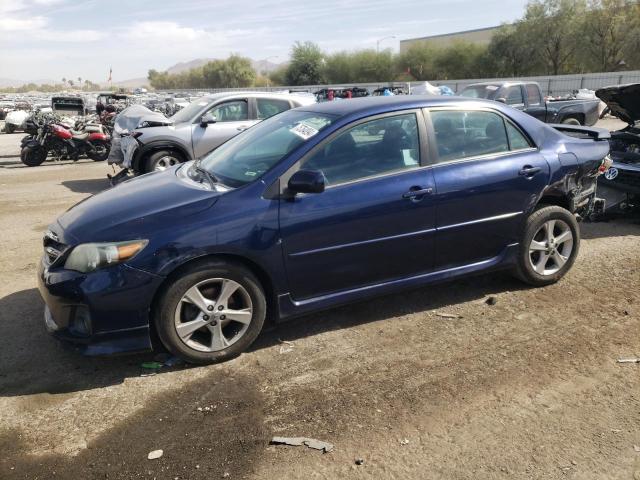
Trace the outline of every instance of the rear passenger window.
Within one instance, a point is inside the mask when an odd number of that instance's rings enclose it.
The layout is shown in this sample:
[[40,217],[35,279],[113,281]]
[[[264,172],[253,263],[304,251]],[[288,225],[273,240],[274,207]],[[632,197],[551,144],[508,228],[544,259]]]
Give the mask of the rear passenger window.
[[510,150],[505,124],[502,117],[495,113],[483,111],[457,111],[431,111],[431,116],[436,138],[439,157],[439,162],[443,162],[479,156],[502,153]]
[[291,109],[289,102],[284,100],[261,98],[257,98],[257,115],[258,119],[262,120],[287,110]]
[[509,122],[506,122],[507,131],[509,140],[510,148],[511,151],[518,150],[527,149],[531,147],[531,145],[527,139],[514,125]]
[[539,89],[536,85],[529,84],[526,87],[528,102],[528,106],[541,106],[542,101]]

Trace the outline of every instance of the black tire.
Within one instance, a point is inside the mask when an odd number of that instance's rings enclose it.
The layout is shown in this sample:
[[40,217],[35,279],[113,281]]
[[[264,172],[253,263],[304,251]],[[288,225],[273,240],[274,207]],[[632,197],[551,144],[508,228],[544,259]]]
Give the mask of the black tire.
[[574,117],[566,117],[562,122],[562,124],[568,125],[581,126],[582,124],[579,119],[578,119]]
[[21,162],[30,167],[40,166],[47,158],[47,150],[41,147],[34,148],[28,147],[24,147],[21,151]]
[[14,133],[16,127],[12,124],[5,123],[5,129],[4,127],[5,133],[10,134]]
[[[557,282],[569,271],[575,261],[579,251],[580,241],[580,230],[575,216],[565,209],[558,206],[541,206],[528,217],[525,223],[524,232],[521,238],[520,249],[518,255],[516,268],[515,272],[516,276],[526,283],[538,287],[549,285]],[[541,228],[551,220],[559,220],[565,224],[570,230],[572,235],[573,241],[571,252],[563,266],[554,273],[546,274],[541,274],[537,272],[532,264],[533,260],[531,256],[530,249],[535,236],[540,232]]]
[[[195,265],[184,272],[168,286],[162,294],[157,306],[154,320],[159,338],[165,347],[172,353],[190,363],[199,364],[218,363],[236,357],[246,350],[255,340],[262,329],[267,311],[265,295],[260,283],[250,270],[240,264],[224,261],[218,261],[212,260]],[[176,330],[175,317],[178,307],[186,293],[192,287],[211,279],[229,279],[241,285],[251,300],[252,314],[250,322],[246,330],[235,342],[223,349],[215,351],[200,351],[188,345],[181,339]],[[206,328],[200,332],[207,335]]]
[[[159,166],[160,162],[171,163],[170,159],[174,159],[176,163],[183,163],[185,160],[182,155],[174,150],[160,150],[152,154],[145,160],[144,165],[144,173],[152,172],[158,170],[162,170]],[[168,165],[163,168],[167,168],[171,165]]]
[[95,140],[90,142],[96,151],[88,155],[91,160],[98,161],[103,161],[107,159],[109,155],[110,149],[110,142],[103,140]]

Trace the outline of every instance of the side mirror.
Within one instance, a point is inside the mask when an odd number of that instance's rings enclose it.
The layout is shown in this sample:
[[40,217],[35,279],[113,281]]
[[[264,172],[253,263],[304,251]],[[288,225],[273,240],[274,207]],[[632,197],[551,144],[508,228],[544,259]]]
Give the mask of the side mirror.
[[506,104],[507,102],[506,98],[502,97],[501,97],[497,99],[496,100],[496,101],[502,103]]
[[210,113],[205,113],[201,118],[200,123],[201,127],[206,128],[208,124],[211,124],[216,123],[217,119],[214,115]]
[[303,193],[322,193],[325,189],[325,179],[322,172],[313,170],[299,170],[290,177],[288,184],[288,189],[292,194]]

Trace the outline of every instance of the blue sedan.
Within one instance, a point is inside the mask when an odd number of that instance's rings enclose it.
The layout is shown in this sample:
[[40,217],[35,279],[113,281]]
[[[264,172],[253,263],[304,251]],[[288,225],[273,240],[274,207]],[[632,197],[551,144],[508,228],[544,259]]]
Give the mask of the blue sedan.
[[578,253],[580,234],[577,220],[597,209],[596,178],[608,165],[607,133],[596,129],[562,126],[553,128],[503,104],[469,99],[401,96],[325,103],[288,111],[260,123],[200,159],[166,171],[148,174],[86,199],[63,214],[47,231],[38,275],[40,290],[46,302],[45,323],[52,334],[91,355],[151,349],[151,337],[157,335],[168,350],[194,364],[221,361],[241,353],[257,338],[267,318],[276,321],[362,299],[484,271],[507,268],[532,286],[553,284],[569,271]]

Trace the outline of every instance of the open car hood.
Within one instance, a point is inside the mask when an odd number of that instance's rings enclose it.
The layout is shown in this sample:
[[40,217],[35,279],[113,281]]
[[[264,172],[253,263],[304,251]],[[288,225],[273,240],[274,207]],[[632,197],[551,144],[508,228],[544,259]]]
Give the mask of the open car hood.
[[614,115],[633,126],[640,118],[640,84],[629,84],[625,85],[615,86],[602,88],[596,91],[596,96],[606,103],[609,107]]

